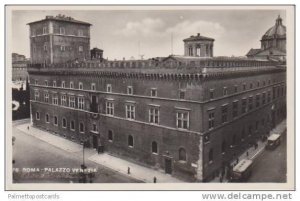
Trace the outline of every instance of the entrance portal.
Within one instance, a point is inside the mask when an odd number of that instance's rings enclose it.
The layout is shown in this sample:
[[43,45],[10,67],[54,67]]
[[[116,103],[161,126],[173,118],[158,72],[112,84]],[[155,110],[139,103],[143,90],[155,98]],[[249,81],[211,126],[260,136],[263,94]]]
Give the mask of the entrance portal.
[[172,174],[172,162],[171,158],[165,158],[165,173],[168,174]]
[[96,148],[97,150],[98,146],[98,137],[95,135],[93,135],[93,148]]

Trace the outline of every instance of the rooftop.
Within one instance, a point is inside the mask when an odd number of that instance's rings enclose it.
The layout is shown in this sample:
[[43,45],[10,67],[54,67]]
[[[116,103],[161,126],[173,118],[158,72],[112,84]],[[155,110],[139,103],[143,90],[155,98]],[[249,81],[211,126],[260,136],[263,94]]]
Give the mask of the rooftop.
[[212,38],[207,37],[199,35],[201,34],[199,33],[198,32],[196,36],[193,36],[193,35],[188,38],[187,38],[183,40],[184,42],[191,41],[214,41],[214,39]]
[[68,22],[80,24],[84,25],[91,26],[92,24],[85,22],[77,20],[76,20],[73,18],[72,17],[59,14],[60,15],[54,16],[46,16],[44,19],[28,23],[28,25],[29,25],[45,21],[57,21]]

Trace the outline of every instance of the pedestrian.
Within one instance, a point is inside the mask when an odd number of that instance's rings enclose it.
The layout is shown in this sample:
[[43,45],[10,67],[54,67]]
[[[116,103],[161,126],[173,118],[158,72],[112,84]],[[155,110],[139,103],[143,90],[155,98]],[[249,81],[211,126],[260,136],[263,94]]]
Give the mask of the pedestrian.
[[246,153],[247,158],[249,155],[248,150]]
[[237,158],[236,162],[238,165],[239,159],[239,158]]
[[157,179],[154,175],[153,182],[154,183],[158,182],[157,181]]
[[29,126],[27,128],[29,131]]
[[128,167],[127,172],[129,175],[130,173],[130,167]]
[[220,182],[221,184],[223,180],[223,176],[220,176]]

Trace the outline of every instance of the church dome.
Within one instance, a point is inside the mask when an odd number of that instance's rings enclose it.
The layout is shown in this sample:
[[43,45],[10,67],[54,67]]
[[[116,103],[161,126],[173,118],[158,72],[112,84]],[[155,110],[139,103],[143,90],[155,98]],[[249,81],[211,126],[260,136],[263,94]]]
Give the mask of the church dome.
[[282,19],[279,15],[278,18],[276,20],[276,24],[274,26],[267,30],[267,32],[263,35],[262,39],[278,38],[279,37],[285,38],[286,36],[286,28],[283,24],[282,26]]

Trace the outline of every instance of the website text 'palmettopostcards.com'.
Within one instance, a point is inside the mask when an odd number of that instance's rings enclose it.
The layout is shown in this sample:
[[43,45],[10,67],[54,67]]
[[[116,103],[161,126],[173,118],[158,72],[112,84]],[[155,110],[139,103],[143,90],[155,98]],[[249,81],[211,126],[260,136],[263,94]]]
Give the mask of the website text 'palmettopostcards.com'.
[[280,193],[276,192],[272,193],[262,193],[246,192],[242,192],[220,193],[222,192],[218,193],[214,192],[215,193],[203,193],[202,196],[202,200],[258,200],[262,201],[271,200],[292,200],[292,193]]

